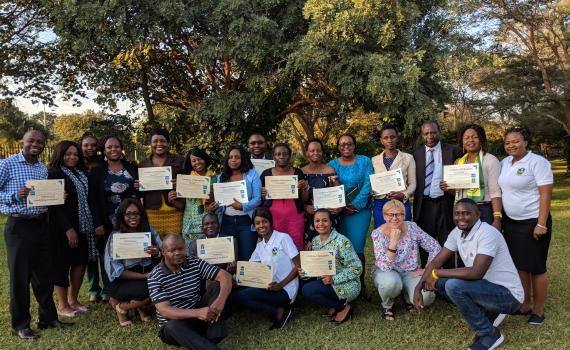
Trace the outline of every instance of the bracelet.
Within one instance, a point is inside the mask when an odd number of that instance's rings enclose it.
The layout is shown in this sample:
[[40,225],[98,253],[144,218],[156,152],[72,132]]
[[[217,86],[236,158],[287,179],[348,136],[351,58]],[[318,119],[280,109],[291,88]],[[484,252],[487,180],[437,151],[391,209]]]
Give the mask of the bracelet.
[[496,212],[493,212],[493,217],[497,217],[502,218],[502,213],[498,211],[494,211]]
[[545,226],[537,223],[536,226],[544,229],[549,229]]
[[388,252],[390,252],[396,254],[397,252],[397,250],[395,249],[390,249],[389,247],[387,248]]
[[431,273],[433,278],[437,280],[439,279],[439,275],[438,277],[435,271],[435,268],[433,268]]

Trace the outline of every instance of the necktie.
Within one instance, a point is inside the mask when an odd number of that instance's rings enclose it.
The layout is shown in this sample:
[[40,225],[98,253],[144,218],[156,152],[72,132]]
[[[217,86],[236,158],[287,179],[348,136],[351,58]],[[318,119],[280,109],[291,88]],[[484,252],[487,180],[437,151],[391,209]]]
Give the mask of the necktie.
[[428,149],[426,155],[425,177],[424,197],[425,196],[429,197],[430,193],[430,188],[432,180],[434,169],[435,163],[434,165],[433,149],[432,147],[432,149]]

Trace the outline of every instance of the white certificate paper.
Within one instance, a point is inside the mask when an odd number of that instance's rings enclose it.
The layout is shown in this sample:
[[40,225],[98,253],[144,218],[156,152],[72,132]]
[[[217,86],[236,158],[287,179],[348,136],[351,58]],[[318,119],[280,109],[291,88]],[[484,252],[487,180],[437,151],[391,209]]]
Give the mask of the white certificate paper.
[[284,176],[265,176],[265,187],[267,191],[267,199],[298,199],[298,175],[286,175]]
[[239,203],[244,203],[248,202],[248,197],[246,184],[244,179],[240,181],[237,181],[221,183],[213,183],[214,197],[215,201],[220,205],[231,205],[234,201],[234,197]]
[[210,190],[210,182],[211,178],[207,176],[200,176],[184,175],[178,174],[176,182],[176,193],[178,198],[188,198],[205,199],[209,198]]
[[173,188],[172,181],[172,171],[170,166],[166,166],[164,167],[147,167],[138,169],[139,177],[139,191],[168,190]]
[[471,164],[450,165],[444,166],[444,171],[443,178],[447,184],[450,189],[475,189],[479,188],[479,167],[478,163],[473,163]]
[[238,261],[237,264],[236,275],[236,279],[237,285],[258,288],[267,288],[272,281],[273,275],[271,266],[256,262],[242,261]]
[[317,189],[318,188],[313,189],[313,201],[314,209],[317,210],[322,208],[329,209],[340,208],[346,206],[345,198],[344,185],[329,187]]
[[254,167],[259,176],[264,170],[269,169],[275,167],[275,162],[274,160],[262,159],[251,159],[251,160]]
[[303,271],[305,277],[319,277],[329,275],[336,275],[336,261],[334,251],[327,251],[324,250],[320,251],[300,251],[301,268]]
[[198,257],[204,260],[210,264],[216,264],[229,263],[235,261],[235,252],[234,248],[233,237],[217,237],[219,238],[198,239],[196,243],[197,245],[197,249]]
[[143,250],[151,245],[151,232],[142,232],[140,233],[114,233],[112,237],[112,256],[114,260],[143,258],[151,256]]
[[398,168],[393,170],[385,172],[370,175],[371,189],[378,195],[382,195],[387,194],[391,192],[397,192],[404,191],[406,188],[401,168]]
[[64,204],[64,189],[65,179],[56,179],[52,180],[28,180],[25,186],[31,190],[26,198],[26,203],[27,207],[47,206]]

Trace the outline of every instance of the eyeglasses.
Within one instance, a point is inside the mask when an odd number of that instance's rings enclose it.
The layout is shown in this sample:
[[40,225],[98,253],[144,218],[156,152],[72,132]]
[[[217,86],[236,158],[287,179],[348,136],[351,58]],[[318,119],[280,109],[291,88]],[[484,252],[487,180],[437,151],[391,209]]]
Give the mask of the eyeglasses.
[[400,218],[405,216],[405,214],[403,213],[386,213],[383,215],[389,218]]
[[128,212],[123,215],[127,218],[136,218],[140,216],[140,212]]
[[341,148],[348,148],[354,146],[354,143],[340,143],[339,146]]

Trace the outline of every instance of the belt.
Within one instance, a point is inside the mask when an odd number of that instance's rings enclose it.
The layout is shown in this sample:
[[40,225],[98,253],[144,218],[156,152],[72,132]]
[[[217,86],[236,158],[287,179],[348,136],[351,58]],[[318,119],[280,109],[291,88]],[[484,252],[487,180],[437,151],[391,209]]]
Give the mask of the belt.
[[434,198],[428,197],[424,197],[423,200],[425,201],[438,202],[443,200],[444,198],[444,196],[439,196],[441,197]]
[[47,217],[47,213],[44,213],[36,215],[28,215],[20,214],[14,213],[16,214],[10,214],[9,217],[17,219],[36,220],[42,220],[46,218]]

